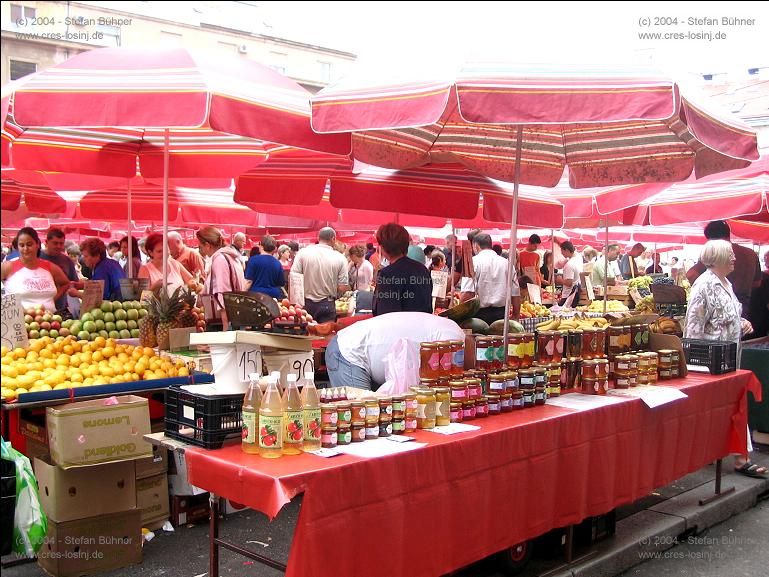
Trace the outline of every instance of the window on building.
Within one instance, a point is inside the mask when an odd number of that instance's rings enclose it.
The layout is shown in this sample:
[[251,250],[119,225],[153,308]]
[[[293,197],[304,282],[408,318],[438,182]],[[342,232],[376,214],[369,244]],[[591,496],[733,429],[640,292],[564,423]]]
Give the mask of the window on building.
[[11,19],[14,23],[22,19],[34,19],[36,14],[35,8],[16,4],[11,4]]
[[327,83],[331,81],[331,72],[332,64],[329,62],[323,62],[319,62],[320,70],[320,80]]
[[103,36],[102,41],[98,43],[105,46],[119,47],[121,43],[120,27],[109,25],[97,25],[96,30],[102,33]]
[[37,70],[37,63],[14,60],[10,60],[10,80],[16,80],[36,72]]

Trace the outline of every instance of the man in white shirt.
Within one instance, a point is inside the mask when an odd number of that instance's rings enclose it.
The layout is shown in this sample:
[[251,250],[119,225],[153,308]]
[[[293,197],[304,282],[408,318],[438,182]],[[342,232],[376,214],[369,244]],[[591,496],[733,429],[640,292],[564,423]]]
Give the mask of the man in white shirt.
[[[349,386],[376,391],[385,381],[386,357],[401,339],[405,339],[418,363],[420,342],[458,340],[464,341],[465,337],[463,330],[452,320],[426,313],[425,312],[393,312],[355,323],[342,330],[330,341],[325,354],[325,359],[331,386]],[[418,383],[407,383],[412,386]]]
[[[578,306],[579,297],[580,283],[581,279],[580,275],[583,271],[583,260],[581,256],[577,254],[574,245],[569,241],[559,244],[563,255],[568,259],[563,269],[561,283],[563,287],[561,301],[558,303],[562,306],[567,304],[572,307]],[[573,294],[573,300],[569,300]]]
[[317,322],[322,323],[336,320],[335,299],[349,289],[347,261],[344,256],[335,250],[336,235],[334,229],[326,227],[319,231],[318,238],[318,244],[305,247],[298,252],[294,260],[291,271],[302,274],[304,283],[305,308]]
[[[462,278],[462,293],[474,293],[480,300],[480,309],[476,317],[490,324],[495,321],[504,318],[507,281],[507,269],[509,261],[496,253],[492,248],[492,240],[489,234],[481,233],[474,236],[472,243],[474,254],[473,259],[474,279]],[[515,268],[513,274],[511,291],[513,316],[517,318],[520,310],[520,289]]]

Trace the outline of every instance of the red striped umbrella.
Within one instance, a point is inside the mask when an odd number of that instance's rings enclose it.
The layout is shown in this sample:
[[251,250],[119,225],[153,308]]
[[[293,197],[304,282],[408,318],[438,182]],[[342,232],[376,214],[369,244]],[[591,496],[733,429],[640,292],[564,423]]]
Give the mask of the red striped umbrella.
[[422,82],[387,85],[360,86],[350,77],[312,97],[312,125],[319,133],[353,131],[353,155],[362,161],[391,168],[405,168],[453,158],[476,171],[496,179],[514,182],[517,127],[522,126],[520,183],[554,187],[568,164],[572,188],[648,182],[684,180],[695,168],[698,176],[744,166],[758,158],[755,132],[735,120],[716,117],[683,96],[671,80],[655,74],[609,70],[570,71],[507,67],[500,65],[477,65],[463,69],[455,82]]
[[[355,167],[345,159],[293,149],[272,152],[268,161],[238,178],[234,200],[260,212],[271,214],[303,214],[330,221],[341,220],[348,223],[371,224],[396,221],[417,226],[442,227],[447,219],[456,219],[458,223],[488,221],[509,222],[509,218],[491,218],[486,212],[485,204],[491,197],[510,200],[512,192],[505,183],[498,183],[469,171],[460,165],[436,164],[409,170],[395,171],[359,164]],[[532,226],[560,227],[563,222],[563,206],[539,191],[532,190],[521,196],[521,223]],[[479,205],[481,194],[485,202]]]
[[66,200],[51,189],[42,175],[24,175],[23,179],[14,178],[15,171],[4,169],[2,173],[2,193],[1,198],[2,210],[16,211],[20,208],[22,197],[28,210],[32,212],[45,214],[62,213],[67,209]]

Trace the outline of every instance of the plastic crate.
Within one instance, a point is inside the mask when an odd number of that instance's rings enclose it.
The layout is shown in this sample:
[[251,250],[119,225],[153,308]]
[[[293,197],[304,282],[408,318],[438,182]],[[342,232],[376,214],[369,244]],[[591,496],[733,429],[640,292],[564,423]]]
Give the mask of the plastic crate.
[[707,366],[712,374],[723,374],[729,372],[736,371],[737,365],[737,342],[732,342],[689,339],[682,339],[683,350],[687,364],[702,366]]
[[219,449],[228,438],[241,438],[242,430],[242,407],[244,396],[240,394],[230,395],[203,396],[188,392],[178,387],[169,387],[166,392],[165,435],[207,449]]
[[549,316],[545,317],[540,317],[522,318],[518,320],[523,327],[526,332],[534,332],[536,328],[536,325],[546,321],[552,320],[553,316]]
[[5,555],[10,554],[12,547],[15,509],[16,503],[16,469],[15,462],[1,458],[0,477],[0,554]]

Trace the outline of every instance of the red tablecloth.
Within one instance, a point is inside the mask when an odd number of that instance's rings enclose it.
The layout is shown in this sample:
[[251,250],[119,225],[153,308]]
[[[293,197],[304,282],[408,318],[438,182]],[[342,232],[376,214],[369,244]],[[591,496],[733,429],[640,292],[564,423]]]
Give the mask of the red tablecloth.
[[652,409],[636,399],[588,411],[574,411],[548,405],[474,421],[481,430],[447,437],[419,430],[414,436],[430,445],[421,449],[373,460],[344,455],[328,459],[307,455],[270,460],[243,453],[238,445],[215,451],[190,449],[186,452],[190,483],[273,516],[296,494],[305,493],[288,563],[287,576],[433,576],[443,574],[554,528],[569,525],[632,501],[729,453],[731,445],[745,447],[746,423],[745,392],[755,378],[751,372],[741,371],[721,376],[694,375],[672,383],[689,397]]

